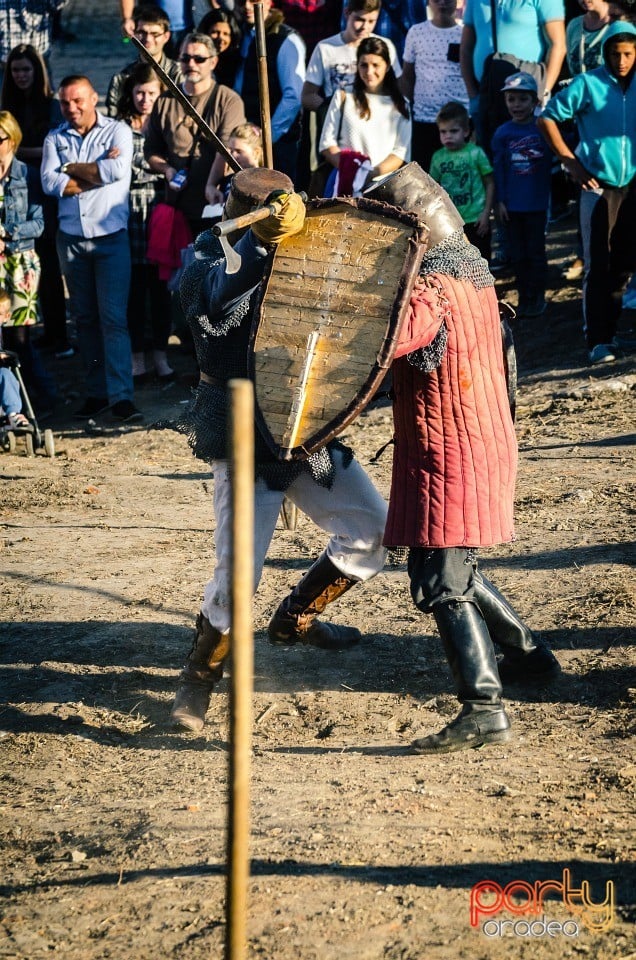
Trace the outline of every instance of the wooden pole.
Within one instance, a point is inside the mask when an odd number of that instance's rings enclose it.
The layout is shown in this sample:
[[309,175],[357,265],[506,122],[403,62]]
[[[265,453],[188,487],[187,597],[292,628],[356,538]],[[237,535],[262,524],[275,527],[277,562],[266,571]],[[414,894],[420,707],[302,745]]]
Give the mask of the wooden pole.
[[230,404],[230,458],[232,491],[231,626],[230,744],[228,829],[227,836],[226,960],[245,960],[247,953],[247,908],[249,872],[250,800],[250,777],[253,675],[253,636],[252,613],[253,579],[254,481],[254,408],[252,381],[235,379],[229,382]]
[[268,80],[266,42],[265,36],[264,15],[262,2],[254,2],[255,34],[257,60],[259,97],[264,166],[273,170],[273,151],[271,127],[271,115]]

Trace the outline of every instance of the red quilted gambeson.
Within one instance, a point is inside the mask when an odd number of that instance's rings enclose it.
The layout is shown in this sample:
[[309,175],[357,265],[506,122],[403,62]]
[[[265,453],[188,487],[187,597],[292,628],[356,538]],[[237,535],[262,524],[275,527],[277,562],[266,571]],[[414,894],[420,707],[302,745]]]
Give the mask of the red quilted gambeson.
[[[395,443],[391,493],[385,539],[387,545],[445,547],[486,546],[514,539],[513,505],[517,460],[517,445],[508,401],[498,309],[494,287],[477,290],[471,282],[436,274],[416,286],[393,366]],[[431,343],[443,321],[448,329],[448,344],[440,366],[431,373],[422,373],[406,360],[406,354]]]

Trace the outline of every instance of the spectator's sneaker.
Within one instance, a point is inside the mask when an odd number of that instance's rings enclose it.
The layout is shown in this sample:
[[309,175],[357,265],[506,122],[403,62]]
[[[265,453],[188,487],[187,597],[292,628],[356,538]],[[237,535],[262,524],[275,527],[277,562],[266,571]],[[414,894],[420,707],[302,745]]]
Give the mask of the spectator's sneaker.
[[105,398],[88,397],[82,406],[75,412],[74,417],[78,419],[90,419],[108,410],[109,406],[108,400]]
[[65,359],[73,357],[75,354],[75,350],[73,346],[67,345],[56,350],[54,354],[56,359]]
[[143,415],[134,405],[130,400],[124,399],[113,404],[111,411],[112,417],[119,422],[126,423],[138,422],[143,419]]
[[589,359],[591,364],[598,364],[615,361],[616,357],[612,347],[607,344],[596,344],[589,353]]

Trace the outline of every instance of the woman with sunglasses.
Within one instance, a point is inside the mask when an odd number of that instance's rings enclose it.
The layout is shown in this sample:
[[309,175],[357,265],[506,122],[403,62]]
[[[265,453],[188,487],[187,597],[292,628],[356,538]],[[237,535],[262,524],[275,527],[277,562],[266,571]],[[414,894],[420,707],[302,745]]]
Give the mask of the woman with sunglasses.
[[[39,188],[39,169],[42,157],[42,147],[45,135],[62,121],[59,103],[54,97],[45,63],[37,50],[31,44],[18,44],[9,54],[5,71],[1,97],[1,109],[8,111],[14,116],[22,132],[22,140],[17,153],[18,159],[27,164],[35,173],[35,189]],[[44,335],[38,344],[54,351],[61,356],[71,356],[73,352],[67,337],[65,295],[55,243],[57,224],[57,201],[51,197],[46,197],[40,190],[38,198],[44,213],[44,231],[35,244],[42,268],[39,292],[41,314],[44,326]]]

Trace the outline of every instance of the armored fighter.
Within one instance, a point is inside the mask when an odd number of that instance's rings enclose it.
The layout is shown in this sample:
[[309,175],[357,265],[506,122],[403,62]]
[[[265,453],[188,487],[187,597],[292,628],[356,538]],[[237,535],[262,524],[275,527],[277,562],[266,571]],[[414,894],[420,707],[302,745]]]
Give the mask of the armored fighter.
[[[256,292],[276,244],[302,230],[305,218],[305,205],[286,175],[262,168],[241,171],[234,176],[225,214],[230,219],[263,205],[273,191],[278,191],[277,212],[252,226],[237,242],[234,249],[241,259],[241,268],[234,274],[226,272],[226,262],[217,240],[209,230],[198,237],[195,247],[197,260],[186,272],[181,283],[181,298],[194,338],[202,378],[181,429],[188,434],[194,454],[212,464],[214,487],[216,565],[212,579],[206,584],[193,645],[180,676],[171,716],[176,725],[195,732],[202,729],[213,688],[221,678],[230,643],[229,628],[230,487],[226,457],[227,382],[234,377],[247,377],[248,342],[256,303]],[[332,651],[349,647],[361,638],[358,629],[317,620],[324,607],[360,581],[367,581],[383,568],[386,552],[381,543],[386,519],[386,504],[348,448],[334,440],[302,460],[282,462],[271,451],[260,430],[256,430],[256,457],[254,570],[256,590],[284,496],[293,503],[330,536],[326,548],[275,612],[267,630],[271,643],[285,645],[302,643]]]
[[[446,193],[414,162],[387,178],[367,195],[415,213],[429,227],[429,242],[392,364],[395,442],[390,500],[384,544],[409,547],[408,569],[412,597],[416,606],[434,617],[455,682],[462,711],[441,731],[416,740],[411,747],[419,754],[449,752],[510,739],[510,721],[502,703],[502,682],[521,680],[529,684],[556,676],[560,668],[550,649],[532,634],[503,596],[477,568],[477,549],[514,539],[513,506],[518,449],[509,402],[499,314],[493,279],[478,250],[465,240],[461,218]],[[498,664],[493,643],[501,647],[505,654]]]

